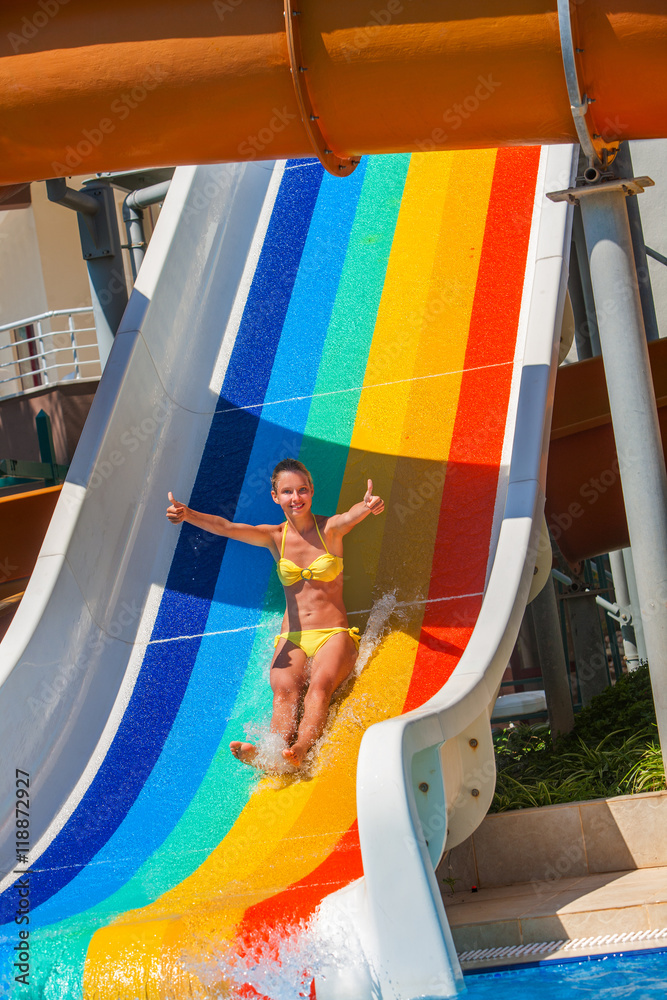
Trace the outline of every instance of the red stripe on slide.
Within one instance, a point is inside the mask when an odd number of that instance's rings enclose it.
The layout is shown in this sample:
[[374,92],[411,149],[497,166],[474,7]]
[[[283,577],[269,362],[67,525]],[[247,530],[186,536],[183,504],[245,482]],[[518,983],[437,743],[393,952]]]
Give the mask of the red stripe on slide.
[[451,675],[469,638],[481,604],[481,597],[464,599],[457,596],[478,593],[484,586],[512,375],[512,368],[521,304],[540,153],[539,147],[499,150],[495,166],[465,359],[465,367],[445,480],[427,604],[412,678],[403,711],[417,707],[438,691]]
[[287,889],[247,909],[239,926],[237,939],[250,949],[258,942],[265,942],[274,936],[271,932],[276,927],[284,929],[310,917],[323,898],[363,875],[357,823],[356,820],[340,839],[329,856],[310,873]]

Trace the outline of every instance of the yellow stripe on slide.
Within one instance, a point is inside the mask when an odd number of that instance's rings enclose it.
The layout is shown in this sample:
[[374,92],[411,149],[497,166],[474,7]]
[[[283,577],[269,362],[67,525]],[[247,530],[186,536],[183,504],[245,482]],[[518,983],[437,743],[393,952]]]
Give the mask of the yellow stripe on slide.
[[374,594],[394,588],[376,577],[385,537],[390,539],[389,546],[393,548],[393,522],[390,516],[392,487],[410,398],[411,383],[419,351],[419,344],[431,292],[432,273],[436,264],[441,223],[450,195],[452,154],[412,154],[403,194],[355,422],[338,509],[345,509],[360,499],[359,491],[368,478],[372,479],[374,491],[386,500],[385,515],[366,519],[362,528],[346,548],[346,605],[352,611],[369,607]]
[[[450,154],[449,193],[439,228],[436,252],[413,371],[414,380],[409,383],[409,404],[399,448],[400,457],[441,460],[449,451],[458,403],[475,292],[497,152],[493,150],[454,152]],[[451,373],[449,377],[432,379],[436,373]]]
[[[384,517],[367,519],[362,532],[376,543],[367,548],[351,545],[345,555],[351,578],[345,589],[348,608],[369,607],[367,580],[373,580],[376,593],[396,592],[398,600],[411,602],[427,595],[443,482],[457,409],[496,156],[496,150],[413,155],[392,250],[387,281],[382,301],[353,434],[345,483],[357,483],[364,473],[353,466],[362,463],[386,504]],[[343,508],[358,499],[349,486],[340,501]],[[405,626],[418,636],[421,616]],[[388,360],[400,365],[390,370]],[[406,381],[395,384],[396,375]]]

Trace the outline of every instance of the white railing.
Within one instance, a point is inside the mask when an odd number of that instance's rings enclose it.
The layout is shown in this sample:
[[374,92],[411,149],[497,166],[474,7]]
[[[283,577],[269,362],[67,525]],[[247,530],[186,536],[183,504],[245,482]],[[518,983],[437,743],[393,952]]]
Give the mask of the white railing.
[[53,310],[0,326],[0,398],[7,398],[20,395],[30,389],[83,378],[100,377],[101,370],[95,325],[91,306],[71,309]]

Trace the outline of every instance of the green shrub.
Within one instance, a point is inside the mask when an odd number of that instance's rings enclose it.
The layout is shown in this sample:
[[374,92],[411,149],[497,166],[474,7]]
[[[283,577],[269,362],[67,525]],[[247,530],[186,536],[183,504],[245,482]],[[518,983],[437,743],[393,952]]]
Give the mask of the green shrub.
[[496,791],[490,812],[494,812],[647,791],[665,789],[665,780],[662,757],[657,739],[657,728],[648,668],[643,667],[624,676],[614,686],[607,689],[577,715],[573,731],[552,741],[549,727],[521,725],[501,732],[494,737],[497,772]]

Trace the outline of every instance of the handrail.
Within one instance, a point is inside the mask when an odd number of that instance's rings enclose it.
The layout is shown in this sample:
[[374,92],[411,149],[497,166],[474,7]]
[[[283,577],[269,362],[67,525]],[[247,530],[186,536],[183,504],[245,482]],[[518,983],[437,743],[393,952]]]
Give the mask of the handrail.
[[[13,382],[20,383],[20,390],[0,397],[6,399],[22,395],[27,390],[23,379],[31,379],[36,383],[28,388],[39,388],[63,380],[58,373],[63,369],[69,370],[65,376],[67,380],[99,376],[100,372],[99,349],[96,336],[90,344],[81,344],[77,339],[82,335],[96,332],[93,309],[90,305],[68,309],[50,310],[9,323],[0,325],[0,334],[21,330],[32,332],[32,336],[10,337],[9,342],[0,345],[0,352],[10,351],[10,360],[0,361],[0,374],[11,373],[8,377],[0,378],[0,386]],[[61,317],[68,321],[65,329],[44,329],[42,324]],[[92,324],[76,327],[74,317],[89,314],[94,318]],[[80,351],[84,347],[95,355],[85,359],[80,357]],[[19,357],[19,349],[27,345],[29,352],[26,357]],[[83,376],[82,370],[86,365],[90,375]],[[60,361],[51,360],[54,355],[60,355]],[[65,343],[58,344],[56,338],[65,339]],[[51,337],[51,343],[47,347],[45,340]],[[27,365],[31,370],[23,370]],[[98,370],[91,370],[92,365]]]
[[0,325],[0,333],[9,330],[25,326],[57,316],[66,316],[84,313],[93,313],[92,305],[83,307],[77,307],[70,309],[51,310],[37,315],[20,319],[4,325]]

